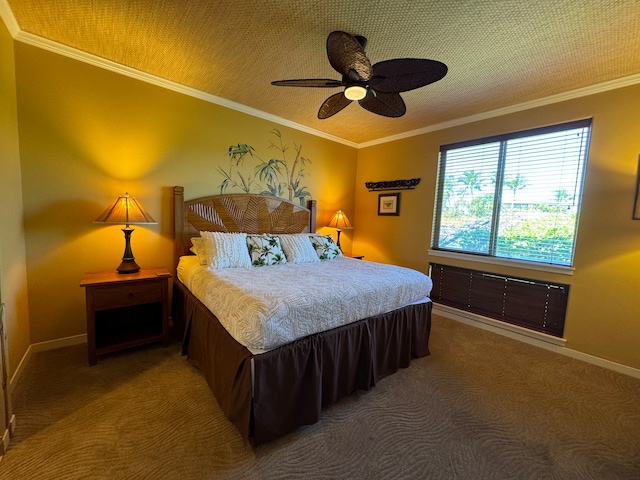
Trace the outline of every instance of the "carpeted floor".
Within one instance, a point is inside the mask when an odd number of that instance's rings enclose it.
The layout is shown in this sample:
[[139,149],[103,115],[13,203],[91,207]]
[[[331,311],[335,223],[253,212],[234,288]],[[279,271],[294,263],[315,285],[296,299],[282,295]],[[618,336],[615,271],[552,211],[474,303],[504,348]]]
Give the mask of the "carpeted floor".
[[152,346],[105,357],[95,367],[88,367],[84,345],[34,354],[14,393],[18,429],[0,465],[0,479],[354,479],[640,479],[640,381],[448,319],[434,316],[431,356],[414,361],[411,367],[381,381],[373,390],[357,394],[326,409],[319,423],[296,431],[280,440],[256,447],[245,446],[233,426],[222,415],[203,377],[180,356],[177,342],[166,348]]

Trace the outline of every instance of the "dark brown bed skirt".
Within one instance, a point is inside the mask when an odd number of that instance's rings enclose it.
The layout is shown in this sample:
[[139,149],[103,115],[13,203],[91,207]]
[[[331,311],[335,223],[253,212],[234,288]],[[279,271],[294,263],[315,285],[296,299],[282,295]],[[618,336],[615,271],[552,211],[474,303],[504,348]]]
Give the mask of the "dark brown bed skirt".
[[[280,437],[298,426],[312,424],[318,421],[322,407],[360,390],[368,390],[384,377],[409,366],[411,359],[429,355],[428,343],[431,325],[431,302],[413,305],[307,337],[259,355],[254,355],[245,347],[236,342],[212,313],[176,279],[173,294],[173,318],[176,325],[184,328],[183,353],[193,365],[202,371],[221,408],[245,439],[251,436],[256,444]],[[253,400],[251,394],[251,358],[254,362],[254,383]]]

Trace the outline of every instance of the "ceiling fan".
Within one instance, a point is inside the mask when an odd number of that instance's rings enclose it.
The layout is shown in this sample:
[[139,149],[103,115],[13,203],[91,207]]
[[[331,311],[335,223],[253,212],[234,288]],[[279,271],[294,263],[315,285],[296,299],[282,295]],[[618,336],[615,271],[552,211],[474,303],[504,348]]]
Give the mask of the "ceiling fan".
[[342,74],[342,80],[324,79],[298,79],[273,81],[271,85],[297,87],[329,88],[344,87],[344,91],[332,95],[325,100],[318,112],[318,119],[325,119],[337,113],[354,101],[358,101],[361,106],[372,113],[388,117],[400,117],[406,113],[406,106],[399,92],[416,89],[442,79],[446,74],[449,68],[443,63],[435,60],[408,58],[392,59],[376,63],[372,66],[364,51],[368,40],[362,36],[355,36],[342,31],[334,31],[329,34],[326,45],[328,58],[331,65],[338,73]]

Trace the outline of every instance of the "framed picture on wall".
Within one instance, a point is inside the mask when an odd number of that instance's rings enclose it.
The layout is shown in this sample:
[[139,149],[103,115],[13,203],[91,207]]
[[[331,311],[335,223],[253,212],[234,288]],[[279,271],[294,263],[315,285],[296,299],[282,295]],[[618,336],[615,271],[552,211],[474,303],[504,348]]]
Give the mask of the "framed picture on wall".
[[639,154],[638,163],[638,167],[636,179],[635,199],[634,200],[633,214],[632,218],[635,220],[640,220],[640,156]]
[[398,216],[399,214],[400,193],[395,193],[391,194],[379,194],[378,205],[378,215],[389,215]]

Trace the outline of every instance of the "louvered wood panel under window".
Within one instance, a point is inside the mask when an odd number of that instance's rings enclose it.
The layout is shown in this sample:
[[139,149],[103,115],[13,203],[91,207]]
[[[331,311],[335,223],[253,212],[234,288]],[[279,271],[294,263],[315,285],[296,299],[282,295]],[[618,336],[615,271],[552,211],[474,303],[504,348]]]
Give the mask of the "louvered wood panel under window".
[[534,280],[432,263],[431,268],[431,277],[433,281],[432,299],[435,303],[439,303],[562,338],[563,333],[569,287],[569,285]]

